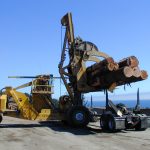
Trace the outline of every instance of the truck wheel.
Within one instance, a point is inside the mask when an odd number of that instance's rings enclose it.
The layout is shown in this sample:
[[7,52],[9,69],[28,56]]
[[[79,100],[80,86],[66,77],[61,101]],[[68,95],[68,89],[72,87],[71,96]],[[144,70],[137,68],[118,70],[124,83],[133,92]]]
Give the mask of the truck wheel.
[[113,116],[109,116],[108,121],[108,125],[109,131],[114,132],[116,127],[115,121]]
[[100,125],[103,131],[104,130],[108,130],[108,123],[107,116],[105,114],[101,116],[100,121]]
[[72,108],[68,110],[67,116],[67,120],[69,124],[70,125],[74,127],[84,127],[89,123],[90,119],[90,113],[88,109],[86,107],[82,106],[73,106]]
[[62,124],[66,126],[68,125],[68,124],[67,120],[61,120]]
[[138,131],[145,131],[147,129],[145,128],[141,128],[141,121],[135,126],[135,130]]
[[3,119],[2,114],[0,114],[0,123],[1,123]]

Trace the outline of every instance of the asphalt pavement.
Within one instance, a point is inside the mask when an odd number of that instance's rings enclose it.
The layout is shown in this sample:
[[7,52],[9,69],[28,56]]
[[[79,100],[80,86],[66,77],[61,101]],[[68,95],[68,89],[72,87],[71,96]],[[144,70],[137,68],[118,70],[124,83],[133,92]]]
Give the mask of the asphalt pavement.
[[81,129],[72,128],[65,126],[59,121],[41,122],[31,121],[20,119],[9,117],[4,117],[2,122],[0,125],[0,149],[3,150],[150,150],[150,128],[145,131],[123,131],[115,133],[111,133],[103,132],[99,127],[99,122],[90,124],[87,128]]

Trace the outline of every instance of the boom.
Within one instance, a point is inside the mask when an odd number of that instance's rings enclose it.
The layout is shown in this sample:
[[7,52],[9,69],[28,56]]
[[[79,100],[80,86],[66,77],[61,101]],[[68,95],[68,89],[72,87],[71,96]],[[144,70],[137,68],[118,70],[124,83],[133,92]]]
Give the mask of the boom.
[[[134,56],[132,56],[125,58],[118,62],[115,62],[113,58],[106,54],[98,50],[98,49],[95,44],[92,43],[87,41],[83,41],[80,37],[75,38],[74,35],[74,30],[72,21],[72,17],[71,13],[67,13],[61,20],[61,25],[65,27],[65,31],[64,42],[62,51],[61,56],[61,60],[59,64],[59,72],[68,92],[69,95],[74,105],[82,105],[82,94],[90,92],[104,91],[107,90],[112,91],[116,88],[115,87],[123,85],[128,84],[146,79],[148,76],[147,72],[139,69],[138,64],[139,64],[138,59]],[[94,63],[93,65],[89,66],[87,66],[87,62],[91,62],[90,61]],[[64,78],[67,76],[68,80]],[[68,56],[68,59],[65,58]]]
[[[92,87],[87,84],[86,64],[87,61],[93,61],[97,63],[101,61],[100,57],[103,58],[108,58],[110,57],[106,54],[97,50],[99,49],[94,44],[90,42],[84,41],[80,38],[79,37],[75,38],[74,37],[74,30],[72,21],[72,17],[71,13],[67,13],[61,20],[62,27],[63,26],[65,26],[65,31],[64,42],[62,51],[61,56],[61,60],[59,64],[59,72],[62,79],[64,83],[70,97],[74,105],[82,105],[82,93],[88,93],[86,92],[96,91],[96,89]],[[66,56],[70,57],[69,58],[69,63],[68,61],[67,65],[64,65],[66,60]],[[69,80],[66,80],[65,77],[67,76]]]

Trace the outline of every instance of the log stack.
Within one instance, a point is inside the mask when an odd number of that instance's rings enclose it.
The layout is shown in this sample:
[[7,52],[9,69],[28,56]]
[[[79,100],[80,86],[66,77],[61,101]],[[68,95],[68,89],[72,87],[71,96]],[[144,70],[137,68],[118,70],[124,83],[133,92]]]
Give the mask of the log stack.
[[137,58],[135,56],[131,56],[126,58],[125,58],[118,62],[118,63],[114,61],[115,60],[111,57],[108,58],[103,60],[98,63],[93,64],[95,65],[90,66],[86,69],[87,79],[87,84],[90,86],[92,86],[101,90],[111,88],[112,85],[114,85],[114,87],[132,83],[147,79],[148,75],[146,71],[142,70],[140,70],[139,66],[139,62]]

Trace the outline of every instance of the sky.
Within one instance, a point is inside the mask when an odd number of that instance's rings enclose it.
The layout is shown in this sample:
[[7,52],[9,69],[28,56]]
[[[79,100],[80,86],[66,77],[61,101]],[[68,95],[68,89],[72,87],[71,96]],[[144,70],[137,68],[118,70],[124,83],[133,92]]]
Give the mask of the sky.
[[[134,55],[140,60],[140,68],[145,70],[150,74],[150,67],[149,63],[150,57],[149,53],[150,49],[150,0],[81,0],[15,0],[0,0],[0,69],[1,67],[0,76],[0,88],[7,86],[11,86],[15,87],[31,80],[19,79],[8,79],[8,76],[13,75],[26,75],[53,74],[55,76],[59,76],[58,69],[58,65],[60,60],[61,48],[61,28],[60,19],[68,12],[72,12],[75,34],[75,36],[79,36],[86,41],[90,41],[97,45],[100,51],[102,51],[110,55],[117,61],[129,56]],[[135,93],[140,86],[140,93],[150,93],[150,79],[148,78],[147,80],[133,84],[132,83],[132,88],[126,86],[126,92],[122,86],[115,90],[114,94]],[[65,87],[56,80],[54,82],[54,97],[58,97],[66,92]],[[104,94],[102,93],[95,93],[96,96]],[[60,84],[61,86],[61,92],[60,89]]]

